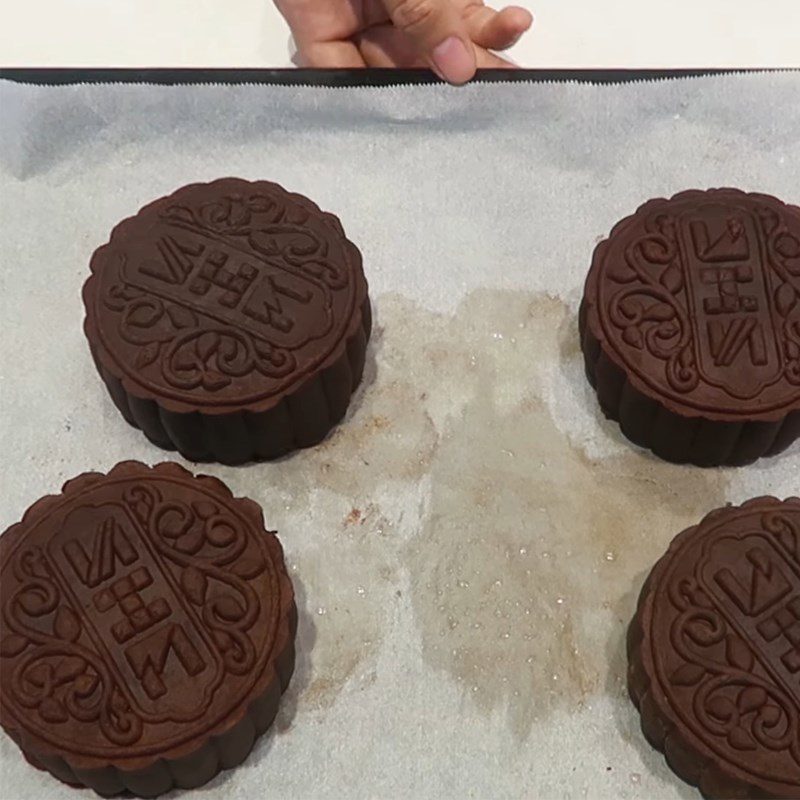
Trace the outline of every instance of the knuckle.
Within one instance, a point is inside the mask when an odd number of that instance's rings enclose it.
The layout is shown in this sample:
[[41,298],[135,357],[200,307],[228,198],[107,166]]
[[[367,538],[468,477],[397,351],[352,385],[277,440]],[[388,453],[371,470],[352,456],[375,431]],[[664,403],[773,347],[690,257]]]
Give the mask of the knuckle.
[[404,33],[411,35],[418,34],[432,25],[437,17],[437,5],[431,0],[400,0],[395,12],[394,21],[395,26]]

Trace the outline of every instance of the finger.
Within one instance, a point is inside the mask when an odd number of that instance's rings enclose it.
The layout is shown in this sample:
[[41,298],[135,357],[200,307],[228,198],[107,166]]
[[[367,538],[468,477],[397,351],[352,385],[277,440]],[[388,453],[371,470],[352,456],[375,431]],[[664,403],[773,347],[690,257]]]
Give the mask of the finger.
[[[424,62],[408,39],[392,25],[380,25],[372,28],[360,37],[358,43],[363,58],[369,67],[386,68],[404,68],[426,66]],[[516,65],[482,48],[475,48],[477,66],[484,69],[493,68],[516,69]]]
[[350,41],[334,41],[332,42],[318,42],[305,44],[298,49],[296,60],[298,66],[318,68],[366,68],[366,63],[355,44]]
[[360,36],[357,42],[362,57],[369,67],[386,68],[398,68],[427,67],[427,63],[410,40],[390,23],[372,27]]
[[462,15],[450,0],[383,0],[394,26],[411,41],[416,50],[444,80],[456,84],[464,84],[473,77],[476,69],[476,58],[472,42]]
[[512,47],[533,24],[533,18],[528,10],[517,7],[507,7],[498,12],[483,5],[469,6],[465,13],[465,17],[469,33],[474,43],[486,49],[496,50],[504,50]]
[[276,6],[287,22],[296,40],[306,42],[327,41],[344,41],[360,28],[362,21],[356,8],[350,3],[335,3],[316,0],[275,0]]

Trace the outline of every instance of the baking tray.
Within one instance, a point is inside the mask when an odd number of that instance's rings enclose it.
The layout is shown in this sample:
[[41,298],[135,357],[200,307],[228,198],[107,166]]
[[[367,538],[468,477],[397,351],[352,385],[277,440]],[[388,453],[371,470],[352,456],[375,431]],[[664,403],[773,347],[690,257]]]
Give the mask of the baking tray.
[[[703,471],[666,465],[631,447],[601,414],[580,370],[575,311],[593,243],[643,198],[697,181],[708,185],[730,168],[741,182],[771,176],[763,188],[790,198],[798,186],[798,104],[761,77],[674,81],[741,70],[525,70],[484,72],[464,91],[434,85],[381,92],[334,92],[313,88],[436,83],[426,71],[164,70],[1,69],[0,78],[35,84],[74,84],[66,91],[11,86],[30,127],[9,146],[5,236],[25,242],[2,260],[20,276],[6,293],[3,373],[16,379],[0,400],[19,420],[7,434],[6,523],[11,524],[33,500],[81,471],[133,457],[152,463],[170,458],[121,421],[100,387],[80,330],[79,292],[89,255],[115,222],[166,187],[219,171],[275,176],[341,213],[348,231],[365,251],[376,305],[376,327],[364,380],[345,423],[321,446],[276,463],[242,468],[186,465],[224,479],[236,494],[254,497],[282,538],[300,601],[299,666],[274,729],[258,743],[247,763],[203,789],[203,797],[511,797],[694,798],[698,794],[675,778],[641,736],[637,714],[625,696],[624,630],[646,571],[676,533],[714,507],[764,491],[795,494],[797,451],[746,471]],[[73,793],[24,765],[12,743],[0,736],[3,775],[25,797],[67,798]],[[175,154],[168,146],[199,121],[211,124],[224,148],[235,124],[244,136],[226,153],[200,149],[190,136]],[[25,334],[50,302],[54,316],[37,329],[36,370],[15,368]],[[189,87],[190,102],[172,104],[173,91],[145,86],[74,86],[86,84],[227,84]],[[441,193],[448,182],[474,169],[481,192]],[[431,263],[449,267],[447,290],[425,284]],[[451,151],[458,136],[461,169],[453,176],[436,169]],[[669,157],[676,129],[703,146]],[[374,191],[391,180],[391,225]],[[787,160],[782,166],[758,148],[770,136]],[[131,139],[112,124],[124,112],[133,114]],[[494,135],[485,151],[468,153],[469,140]],[[39,381],[42,365],[63,390],[53,393]],[[103,202],[71,203],[82,185]],[[152,134],[142,151],[132,149],[140,126]],[[41,219],[50,220],[62,239],[41,235]],[[718,126],[705,128],[691,112],[699,107]],[[153,99],[148,116],[136,116],[142,99]],[[288,93],[265,84],[312,86]],[[447,218],[427,211],[449,201]],[[485,86],[495,80],[530,86]],[[750,158],[733,158],[746,143]],[[625,141],[632,119],[638,136]],[[347,101],[362,117],[341,111]]]

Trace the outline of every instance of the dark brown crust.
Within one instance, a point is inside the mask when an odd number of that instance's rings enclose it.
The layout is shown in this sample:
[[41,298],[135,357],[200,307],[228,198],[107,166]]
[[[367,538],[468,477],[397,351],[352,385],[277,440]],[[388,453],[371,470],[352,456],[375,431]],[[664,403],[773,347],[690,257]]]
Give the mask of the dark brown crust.
[[[84,285],[82,293],[86,313],[84,329],[96,367],[115,405],[128,423],[142,430],[152,443],[167,450],[177,450],[188,460],[198,462],[218,461],[225,464],[236,465],[255,460],[275,459],[293,450],[318,444],[345,415],[351,396],[361,381],[372,324],[371,306],[359,250],[345,238],[347,250],[353,260],[356,285],[355,310],[344,336],[322,363],[286,390],[254,402],[216,408],[189,405],[174,398],[161,396],[130,380],[100,342],[93,307],[94,295],[98,287],[97,274],[104,262],[104,253],[112,241],[129,235],[138,214],[119,223],[112,232],[108,244],[98,248],[91,260],[91,275]],[[344,237],[340,221],[304,196],[286,193],[291,199],[321,217]],[[167,203],[178,193],[198,184],[181,188],[168,197],[160,198],[142,208],[139,213]],[[238,179],[222,178],[207,185],[242,183]]]
[[618,422],[623,433],[634,444],[650,450],[660,458],[675,463],[688,463],[703,467],[748,465],[762,457],[777,455],[787,449],[800,435],[800,411],[794,411],[776,421],[719,421],[700,416],[690,417],[675,413],[640,388],[605,348],[586,321],[588,304],[584,299],[579,314],[579,329],[587,379],[596,392],[601,409],[606,418]]
[[647,665],[650,661],[645,640],[645,632],[648,628],[655,596],[659,591],[662,574],[686,540],[693,536],[709,522],[736,510],[757,507],[766,509],[782,507],[789,503],[800,508],[800,498],[790,498],[785,501],[767,495],[749,500],[740,506],[716,509],[707,514],[700,523],[683,531],[674,538],[666,552],[653,567],[641,590],[636,612],[627,630],[627,685],[630,698],[640,713],[642,732],[650,745],[661,752],[671,769],[683,780],[699,789],[705,798],[784,798],[795,800],[800,794],[781,783],[758,784],[753,782],[748,774],[723,761],[694,737],[690,738],[683,733],[669,705],[669,701],[656,687],[656,681],[651,677]]
[[[622,363],[619,356],[606,341],[597,319],[597,312],[593,300],[596,296],[595,286],[609,241],[634,219],[669,201],[661,199],[647,201],[632,215],[620,221],[595,250],[579,313],[579,332],[587,378],[597,394],[602,411],[607,418],[618,422],[624,435],[631,441],[665,460],[676,463],[690,463],[699,466],[739,466],[749,464],[762,457],[777,455],[790,446],[800,435],[800,409],[797,405],[760,413],[753,411],[745,416],[673,407],[651,387]],[[706,196],[705,192],[693,190],[676,194],[671,200]],[[720,191],[745,196],[740,190],[725,189]]]
[[[236,508],[268,536],[268,544],[279,572],[281,609],[273,657],[244,700],[217,725],[203,734],[203,740],[194,738],[154,756],[119,761],[61,752],[10,718],[10,714],[0,703],[0,724],[33,766],[47,771],[60,780],[71,785],[91,788],[103,796],[112,796],[125,792],[144,797],[154,797],[176,788],[194,788],[206,783],[222,770],[237,766],[248,756],[256,739],[269,728],[277,712],[281,695],[288,685],[294,669],[297,616],[293,587],[284,563],[281,546],[277,538],[265,531],[261,508],[248,498],[235,498],[225,484],[212,476],[198,475],[194,479]],[[61,494],[44,496],[28,509],[20,522],[7,529],[0,539],[0,563],[4,563],[7,556],[30,526],[70,494],[77,493],[106,478],[155,472],[165,476],[192,477],[191,473],[178,464],[166,462],[151,468],[138,461],[119,462],[107,475],[99,473],[85,473],[65,483]]]
[[186,460],[198,462],[218,461],[225,464],[236,465],[259,459],[274,459],[298,448],[309,447],[319,443],[345,415],[351,396],[361,381],[371,329],[370,301],[367,297],[358,318],[360,325],[347,340],[337,360],[313,375],[296,391],[268,410],[260,412],[244,411],[226,414],[182,413],[169,410],[157,400],[143,398],[125,390],[122,380],[101,362],[92,347],[92,354],[99,373],[114,403],[126,421],[134,427],[141,429],[152,443],[167,450],[178,450]]

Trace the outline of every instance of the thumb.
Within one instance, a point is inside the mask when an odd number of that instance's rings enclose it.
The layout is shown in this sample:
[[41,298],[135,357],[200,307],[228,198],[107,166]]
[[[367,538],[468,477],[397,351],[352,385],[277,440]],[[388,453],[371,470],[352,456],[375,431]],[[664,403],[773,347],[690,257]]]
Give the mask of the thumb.
[[387,11],[395,27],[409,38],[418,51],[444,80],[454,84],[462,84],[474,77],[476,66],[475,52],[463,18],[450,0],[384,0]]

